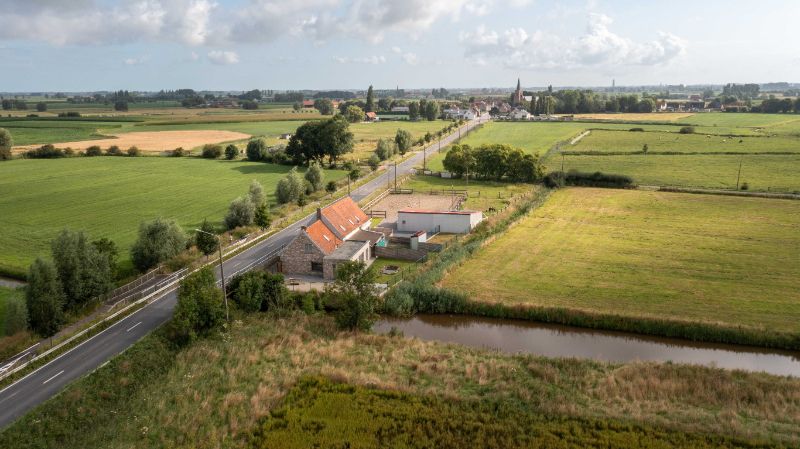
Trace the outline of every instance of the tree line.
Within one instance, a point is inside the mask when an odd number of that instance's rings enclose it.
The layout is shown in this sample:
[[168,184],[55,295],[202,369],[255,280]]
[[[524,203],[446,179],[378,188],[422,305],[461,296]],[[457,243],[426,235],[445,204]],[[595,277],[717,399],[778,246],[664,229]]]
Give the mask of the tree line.
[[513,148],[509,145],[503,144],[485,144],[474,148],[467,144],[455,144],[447,153],[443,162],[444,168],[457,177],[469,177],[486,180],[521,182],[536,182],[542,179],[544,172],[543,166],[539,159],[538,154],[528,154],[518,148]]

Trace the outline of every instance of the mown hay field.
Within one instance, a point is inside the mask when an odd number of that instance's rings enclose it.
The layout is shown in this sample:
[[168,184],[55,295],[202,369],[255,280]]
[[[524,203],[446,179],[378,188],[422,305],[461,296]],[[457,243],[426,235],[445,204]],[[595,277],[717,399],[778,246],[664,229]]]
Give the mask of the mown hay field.
[[593,130],[574,145],[565,145],[561,151],[578,152],[641,152],[646,143],[649,152],[706,153],[800,153],[800,139],[784,136],[772,137],[768,136],[758,137],[734,137],[717,135],[687,134],[656,132],[633,132],[627,131]]
[[[189,158],[147,157],[97,157],[47,160],[13,160],[0,164],[0,211],[0,218],[4,231],[0,239],[0,271],[20,276],[37,256],[49,256],[49,241],[63,228],[88,231],[92,238],[108,237],[118,244],[122,263],[127,263],[129,249],[136,237],[140,222],[158,217],[175,218],[187,230],[199,226],[205,218],[220,226],[229,203],[237,197],[245,194],[251,181],[255,179],[262,183],[271,204],[275,205],[274,192],[277,181],[289,171],[290,167],[271,164]],[[326,170],[326,180],[336,180],[344,177],[344,172]]]
[[[385,336],[336,332],[333,318],[296,315],[279,321],[262,314],[245,316],[235,313],[232,329],[223,337],[212,337],[178,350],[155,332],[103,367],[67,387],[64,391],[0,433],[0,447],[160,448],[164,447],[225,448],[252,447],[272,412],[273,418],[288,419],[286,425],[303,427],[307,432],[324,431],[324,420],[331,419],[329,395],[322,393],[317,407],[305,408],[286,395],[307,376],[323,376],[356,386],[401,391],[414,397],[430,397],[432,408],[424,407],[409,416],[473,421],[475,415],[459,406],[447,407],[442,401],[485,404],[489,411],[508,406],[519,415],[537,416],[532,420],[590,420],[621,423],[634,441],[651,433],[637,430],[642,425],[672,433],[689,432],[715,435],[710,440],[731,437],[797,444],[800,434],[800,383],[799,379],[686,365],[646,363],[610,364],[571,359],[551,359],[527,355],[516,356],[461,346]],[[368,416],[364,408],[348,407],[338,416],[341,432],[358,432]],[[557,428],[566,435],[598,435],[606,427],[574,422]],[[408,410],[401,403],[377,402],[371,410]],[[485,426],[494,427],[489,415],[482,415]],[[387,398],[404,398],[393,391],[386,391]],[[353,445],[349,447],[387,447],[366,444]],[[308,434],[297,434],[301,442]],[[645,447],[673,447],[666,444]]]
[[576,114],[573,116],[577,119],[603,120],[616,121],[662,121],[666,122],[677,121],[682,121],[686,118],[695,114],[691,113],[683,113],[679,112],[675,113],[665,112],[658,112],[656,113],[606,113],[584,114]]
[[800,236],[797,229],[800,206],[799,201],[625,190],[570,188],[558,191],[542,206],[445,277],[441,285],[466,293],[474,300],[501,304],[557,307],[613,315],[694,321],[794,333],[800,316]]

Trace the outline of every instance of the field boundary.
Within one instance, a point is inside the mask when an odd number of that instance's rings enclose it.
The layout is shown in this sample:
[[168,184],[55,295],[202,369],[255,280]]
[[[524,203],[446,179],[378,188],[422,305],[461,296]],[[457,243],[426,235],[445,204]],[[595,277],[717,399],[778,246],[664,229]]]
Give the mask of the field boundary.
[[[717,195],[743,197],[764,198],[777,199],[800,200],[800,194],[784,193],[754,192],[731,190],[708,189],[664,186],[655,186],[658,191],[679,193]],[[641,188],[646,188],[649,186],[638,186]]]

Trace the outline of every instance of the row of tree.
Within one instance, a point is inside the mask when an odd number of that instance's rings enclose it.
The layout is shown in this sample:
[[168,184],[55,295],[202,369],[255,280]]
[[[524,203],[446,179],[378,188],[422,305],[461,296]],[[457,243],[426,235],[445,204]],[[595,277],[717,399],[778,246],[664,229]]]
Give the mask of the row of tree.
[[444,168],[458,177],[472,177],[480,179],[501,181],[505,180],[515,182],[536,182],[543,178],[544,171],[543,166],[537,155],[528,154],[520,149],[503,144],[485,144],[475,148],[467,144],[455,144],[447,153],[443,162]]
[[52,262],[38,257],[29,268],[26,292],[26,303],[30,329],[45,337],[55,334],[63,323],[66,312],[74,312],[79,310],[91,300],[112,290],[116,264],[117,252],[116,245],[106,238],[92,242],[84,231],[76,232],[64,229],[51,243]]

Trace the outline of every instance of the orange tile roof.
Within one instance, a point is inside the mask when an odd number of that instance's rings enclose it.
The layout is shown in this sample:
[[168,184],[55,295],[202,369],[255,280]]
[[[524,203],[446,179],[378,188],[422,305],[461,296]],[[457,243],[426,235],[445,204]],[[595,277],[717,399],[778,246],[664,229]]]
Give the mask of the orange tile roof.
[[343,238],[370,220],[368,217],[350,197],[345,197],[320,210],[322,216],[339,238]]
[[327,255],[333,252],[342,242],[342,240],[332,233],[330,229],[321,221],[317,220],[311,225],[307,227],[305,231],[309,238],[317,244],[323,251]]

